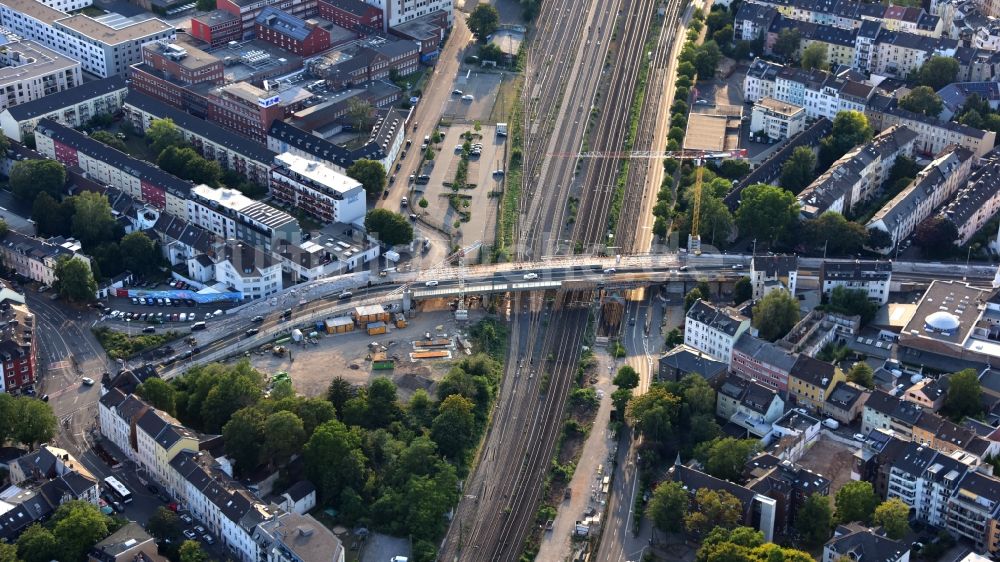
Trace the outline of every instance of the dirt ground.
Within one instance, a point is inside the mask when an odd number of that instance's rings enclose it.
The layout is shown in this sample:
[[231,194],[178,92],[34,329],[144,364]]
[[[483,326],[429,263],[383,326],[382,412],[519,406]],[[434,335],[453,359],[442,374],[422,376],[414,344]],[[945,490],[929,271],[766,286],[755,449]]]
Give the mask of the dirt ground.
[[838,490],[851,479],[851,468],[853,464],[853,450],[846,446],[835,442],[820,435],[818,440],[798,462],[802,466],[822,476],[831,480],[830,496],[835,495]]
[[[286,370],[291,376],[294,389],[305,397],[323,396],[334,377],[341,376],[354,385],[367,384],[373,377],[390,376],[397,385],[400,397],[406,400],[418,387],[427,390],[447,373],[453,361],[466,355],[457,350],[452,350],[453,360],[410,362],[408,354],[413,350],[412,341],[423,338],[425,333],[454,335],[460,328],[449,309],[419,312],[410,320],[407,328],[397,329],[391,326],[387,335],[369,336],[360,329],[345,334],[321,335],[317,344],[291,345],[289,355],[277,358],[269,353],[251,356],[251,364],[266,375]],[[368,356],[371,341],[385,345],[389,356],[397,358],[395,369],[390,371],[373,371]],[[486,314],[481,310],[470,310],[467,328],[479,320]]]

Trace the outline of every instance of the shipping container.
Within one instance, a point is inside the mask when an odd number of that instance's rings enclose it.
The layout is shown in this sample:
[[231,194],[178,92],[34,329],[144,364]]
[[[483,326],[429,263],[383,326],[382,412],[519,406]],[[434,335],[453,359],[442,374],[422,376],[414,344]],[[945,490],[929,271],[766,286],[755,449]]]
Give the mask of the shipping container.
[[325,331],[329,334],[346,333],[354,330],[355,326],[353,320],[347,317],[339,317],[335,318],[330,318],[325,320]]
[[385,311],[381,305],[368,305],[356,307],[353,314],[354,319],[360,327],[364,327],[373,322],[389,322],[390,318],[389,313]]
[[376,335],[385,334],[387,331],[387,326],[385,322],[378,321],[380,322],[372,322],[367,325],[367,331],[368,335]]

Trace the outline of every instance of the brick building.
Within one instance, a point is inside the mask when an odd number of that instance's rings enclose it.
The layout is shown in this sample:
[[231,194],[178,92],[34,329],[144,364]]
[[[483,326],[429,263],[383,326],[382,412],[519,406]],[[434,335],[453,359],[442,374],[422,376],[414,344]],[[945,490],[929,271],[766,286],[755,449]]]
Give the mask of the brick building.
[[262,144],[267,142],[267,132],[273,122],[284,117],[285,109],[282,105],[278,94],[266,91],[246,83],[233,83],[217,90],[218,95],[207,96],[207,119]]
[[255,20],[255,32],[257,37],[261,39],[300,56],[309,56],[330,48],[330,33],[314,23],[308,22],[301,18],[296,17],[270,6],[262,10]]
[[9,392],[18,390],[35,382],[37,370],[37,362],[34,337],[34,318],[25,303],[23,296],[5,286],[0,291],[0,322],[3,326],[0,330],[0,368],[2,372],[0,392]]
[[361,0],[318,0],[318,11],[320,16],[342,27],[361,33],[371,33],[383,30],[383,14],[382,10]]
[[238,18],[240,22],[241,38],[247,38],[254,32],[256,17],[267,7],[274,7],[296,17],[305,19],[317,15],[317,0],[217,0],[217,8],[230,13]]
[[191,35],[215,47],[233,41],[239,40],[242,36],[242,25],[239,17],[227,11],[221,10],[215,10],[210,13],[191,17]]

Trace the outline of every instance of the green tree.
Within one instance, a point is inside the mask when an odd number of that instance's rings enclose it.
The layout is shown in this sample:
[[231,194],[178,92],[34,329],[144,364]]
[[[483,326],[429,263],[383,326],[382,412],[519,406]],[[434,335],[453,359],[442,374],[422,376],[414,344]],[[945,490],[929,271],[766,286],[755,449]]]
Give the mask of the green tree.
[[346,170],[347,175],[361,183],[368,197],[376,197],[382,194],[386,184],[386,171],[383,165],[378,161],[366,159],[359,159]]
[[698,374],[692,373],[685,376],[680,383],[683,401],[687,406],[693,415],[702,414],[714,414],[716,410],[716,393],[705,378]]
[[697,49],[697,53],[694,62],[698,75],[704,79],[711,79],[715,74],[715,72],[722,55],[721,51],[715,41],[707,41]]
[[25,202],[33,202],[36,196],[44,192],[57,199],[65,192],[66,178],[66,171],[64,166],[56,160],[29,160],[15,161],[9,175],[9,185],[14,196]]
[[210,560],[208,556],[204,551],[199,542],[192,540],[185,540],[181,545],[179,551],[179,562],[207,562]]
[[730,25],[734,22],[733,14],[725,10],[712,10],[706,17],[706,22],[707,29],[710,34],[722,29],[728,25]]
[[629,403],[633,395],[632,389],[619,388],[612,392],[611,397],[613,405],[618,412],[626,412]]
[[102,130],[98,130],[90,134],[90,137],[121,152],[127,152],[127,148],[123,141],[110,132]]
[[982,404],[981,399],[982,391],[977,372],[973,369],[967,369],[954,373],[948,377],[948,384],[944,404],[944,410],[954,421],[959,421],[966,417],[979,417],[982,413]]
[[398,401],[397,390],[392,380],[386,377],[378,377],[373,380],[368,388],[368,397],[367,426],[373,428],[387,427],[391,423],[401,416],[401,409]]
[[55,288],[60,295],[68,300],[85,302],[93,300],[96,296],[97,284],[88,264],[81,259],[62,256],[57,262],[54,271],[56,277]]
[[743,506],[740,500],[725,490],[714,490],[702,488],[696,491],[693,508],[684,516],[685,526],[688,532],[696,536],[705,536],[715,528],[734,529],[743,518]]
[[53,516],[53,534],[58,542],[61,555],[59,560],[68,562],[85,561],[89,550],[98,542],[109,535],[108,518],[102,514],[97,506],[84,500],[72,500],[60,505]]
[[49,562],[59,559],[60,553],[59,545],[52,531],[36,523],[26,529],[17,539],[17,553],[19,558],[25,562]]
[[799,207],[794,195],[786,190],[765,184],[753,184],[742,191],[741,201],[736,213],[736,222],[740,229],[741,234],[768,241],[772,244],[780,237],[784,236],[787,232],[798,220]]
[[413,238],[413,228],[409,221],[400,214],[386,209],[377,208],[368,212],[365,219],[365,229],[371,233],[377,233],[382,241],[389,246],[408,244]]
[[90,246],[113,240],[116,236],[117,223],[113,215],[108,199],[105,195],[95,192],[85,191],[74,197],[74,205],[75,211],[72,224],[72,234],[85,246]]
[[204,431],[219,432],[237,410],[257,404],[263,395],[263,375],[251,367],[244,361],[232,367],[219,366],[222,370],[213,377],[213,383],[208,387],[200,404],[200,417]]
[[827,47],[825,43],[818,42],[814,42],[803,49],[801,60],[801,65],[803,69],[809,70],[813,69],[828,70],[829,66],[827,59]]
[[347,401],[353,398],[357,395],[357,389],[350,383],[340,376],[336,376],[331,382],[328,388],[326,398],[334,407],[337,413],[338,417],[342,417],[343,408]]
[[859,361],[854,364],[847,374],[847,380],[854,383],[869,389],[874,388],[873,370],[868,364],[862,361]]
[[266,437],[263,428],[266,416],[258,407],[250,406],[236,411],[224,426],[222,433],[224,440],[226,454],[234,461],[236,470],[240,474],[249,474],[260,464],[262,457],[262,446]]
[[160,119],[153,119],[146,131],[146,139],[156,154],[159,154],[167,148],[173,146],[178,146],[184,144],[183,135],[170,118],[164,118]]
[[684,305],[685,313],[693,306],[696,301],[701,300],[708,300],[699,287],[695,287],[688,292],[685,296]]
[[781,187],[795,194],[799,193],[802,189],[809,185],[815,177],[814,171],[816,164],[816,156],[811,148],[807,146],[799,146],[794,149],[790,157],[783,165],[780,180]]
[[165,507],[159,507],[149,519],[145,528],[153,537],[161,541],[168,541],[172,543],[178,543],[182,538],[182,532],[181,521],[176,513]]
[[18,423],[19,407],[19,398],[3,392],[0,396],[0,445],[4,444],[14,436],[15,432],[15,428]]
[[468,18],[467,23],[470,30],[480,42],[485,42],[487,36],[491,35],[498,28],[499,22],[499,14],[496,8],[489,4],[479,4],[472,12]]
[[146,276],[153,272],[159,263],[159,251],[154,241],[143,232],[132,232],[124,236],[118,244],[125,268],[137,275]]
[[750,278],[746,276],[743,276],[735,283],[733,293],[733,300],[736,305],[747,301],[752,298],[752,284]]
[[943,109],[943,102],[932,88],[925,86],[918,86],[912,90],[899,101],[900,107],[916,113],[922,114],[931,117],[937,117]]
[[794,58],[799,49],[801,42],[801,32],[795,28],[785,28],[780,31],[773,47],[775,53],[788,59]]
[[838,112],[834,119],[831,134],[821,141],[818,162],[820,169],[826,169],[834,162],[854,147],[867,142],[873,137],[873,131],[868,122],[867,118],[862,112],[850,110]]
[[674,433],[680,412],[681,404],[681,399],[659,384],[653,384],[646,393],[632,397],[628,404],[626,412],[626,418],[631,426],[637,429],[647,438],[660,443],[675,437]]
[[15,545],[7,543],[0,543],[0,562],[21,562],[18,557],[17,547]]
[[949,57],[935,55],[926,60],[918,72],[917,79],[920,84],[936,91],[956,81],[959,70],[959,64],[956,59]]
[[914,240],[926,257],[937,258],[948,256],[957,248],[954,243],[958,236],[957,228],[952,221],[939,215],[932,215],[918,224],[914,236]]
[[827,211],[815,219],[810,219],[803,222],[803,236],[808,244],[816,248],[823,248],[832,255],[854,254],[860,251],[866,240],[867,234],[865,228],[860,224],[846,219],[842,214],[835,211]]
[[830,538],[832,521],[832,512],[829,496],[814,493],[808,497],[796,513],[795,526],[803,541],[808,546],[814,548],[826,542]]
[[350,123],[354,126],[356,131],[363,131],[367,130],[371,127],[373,122],[374,108],[369,102],[362,100],[357,97],[353,97],[348,100],[348,107],[347,114]]
[[878,499],[870,482],[864,481],[849,481],[835,494],[836,518],[839,523],[861,522],[866,524],[870,520],[875,509],[878,504]]
[[431,428],[431,437],[445,456],[457,461],[462,460],[466,452],[474,443],[476,436],[476,427],[475,416],[473,412],[474,404],[466,398],[456,393],[447,397],[440,403],[438,415],[434,418]]
[[176,410],[176,398],[177,392],[175,388],[167,382],[157,377],[153,377],[148,379],[136,388],[136,393],[156,408],[165,411],[175,416]]
[[878,309],[877,305],[868,299],[867,291],[863,289],[848,289],[842,286],[838,286],[831,291],[828,307],[830,311],[850,315],[857,315],[861,316],[862,325],[867,324],[873,320]]
[[361,489],[367,479],[366,470],[367,459],[361,450],[361,441],[358,431],[349,429],[340,420],[331,420],[319,426],[305,446],[304,453],[306,472],[311,481],[316,485],[324,502],[329,504],[339,498],[345,488]]
[[306,435],[303,422],[295,413],[287,411],[279,411],[268,416],[263,425],[263,434],[264,438],[263,449],[265,457],[269,459],[271,465],[282,465],[294,454],[300,452],[306,440]]
[[740,477],[746,462],[758,449],[759,442],[752,439],[738,439],[730,437],[723,437],[700,445],[697,449],[695,454],[705,467],[707,473],[718,478],[731,481],[737,481]]
[[772,290],[760,300],[753,308],[753,326],[759,331],[760,337],[773,342],[785,336],[800,319],[800,314],[798,301],[787,290]]
[[666,532],[677,533],[683,530],[684,517],[690,506],[690,500],[687,492],[680,483],[667,481],[657,486],[653,493],[646,510],[646,514],[657,528]]
[[213,187],[219,187],[222,174],[222,169],[218,161],[206,159],[195,153],[196,156],[187,160],[180,175],[182,178],[190,180],[197,184],[203,184]]
[[873,521],[874,524],[882,527],[885,531],[889,538],[897,540],[902,539],[910,530],[909,521],[909,506],[897,498],[892,498],[882,503],[874,510]]
[[[706,192],[703,193],[700,207],[699,234],[704,240],[714,244],[716,240],[725,241],[729,236],[734,222],[731,214],[722,199]],[[688,214],[688,224],[693,224],[693,206],[690,206]]]
[[867,230],[865,246],[874,250],[879,250],[889,248],[893,243],[891,235],[884,229],[878,227],[874,227]]
[[59,202],[46,192],[41,192],[34,199],[31,216],[34,221],[37,233],[44,236],[70,235],[70,227],[75,210],[72,198],[67,198],[64,202]]
[[189,160],[199,157],[197,153],[190,147],[175,145],[171,145],[160,151],[157,157],[156,164],[162,169],[167,172],[177,176],[182,176],[184,173],[184,167]]
[[621,388],[633,389],[637,387],[639,382],[639,373],[629,365],[623,365],[618,371],[612,383]]

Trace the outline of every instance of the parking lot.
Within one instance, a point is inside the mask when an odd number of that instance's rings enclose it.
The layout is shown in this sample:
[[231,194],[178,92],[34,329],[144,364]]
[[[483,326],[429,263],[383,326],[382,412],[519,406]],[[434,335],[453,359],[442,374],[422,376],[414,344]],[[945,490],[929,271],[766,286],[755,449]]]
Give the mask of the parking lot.
[[[496,137],[494,125],[482,126],[478,133],[473,127],[453,126],[441,129],[443,140],[437,147],[439,151],[429,172],[430,179],[427,185],[413,185],[412,211],[421,217],[421,221],[451,234],[462,244],[478,240],[489,243],[493,238],[496,210],[496,200],[490,193],[500,191],[503,175],[494,172],[503,169],[504,153],[504,137]],[[468,164],[466,189],[454,189],[443,184],[453,184],[461,157],[462,136],[467,132],[474,134],[471,143],[481,145],[481,155],[470,155]],[[422,197],[429,202],[427,208],[421,208],[418,203]]]
[[[477,121],[484,122],[489,119],[503,78],[504,73],[491,71],[484,72],[475,67],[471,67],[461,71],[455,81],[455,89],[460,90],[462,94],[453,94],[445,102],[442,112],[442,119],[449,121],[462,121],[470,123]],[[466,97],[472,95],[472,100]]]

